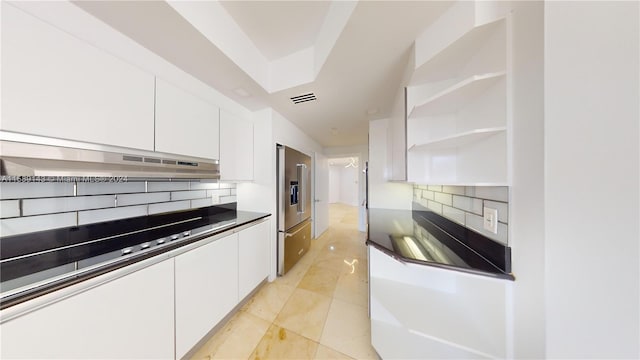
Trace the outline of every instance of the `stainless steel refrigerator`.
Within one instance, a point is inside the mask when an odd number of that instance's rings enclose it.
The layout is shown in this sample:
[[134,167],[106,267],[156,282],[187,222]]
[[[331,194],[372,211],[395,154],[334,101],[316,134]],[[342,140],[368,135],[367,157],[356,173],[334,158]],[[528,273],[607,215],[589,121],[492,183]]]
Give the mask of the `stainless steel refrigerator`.
[[297,150],[281,145],[277,145],[277,161],[278,189],[277,193],[278,203],[277,219],[278,223],[278,274],[283,275],[293,267],[309,250],[311,237],[311,158]]

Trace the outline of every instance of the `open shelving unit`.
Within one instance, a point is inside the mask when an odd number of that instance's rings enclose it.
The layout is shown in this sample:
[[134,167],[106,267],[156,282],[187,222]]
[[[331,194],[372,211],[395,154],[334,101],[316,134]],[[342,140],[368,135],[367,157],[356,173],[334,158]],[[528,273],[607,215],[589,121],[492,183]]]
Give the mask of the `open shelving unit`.
[[[508,185],[508,161],[510,82],[510,58],[507,53],[512,50],[509,42],[510,14],[500,14],[490,19],[480,10],[477,2],[462,2],[449,9],[450,13],[426,30],[416,41],[416,67],[407,90],[407,159],[408,181],[423,184],[472,185]],[[418,54],[426,55],[427,59],[418,59]],[[465,21],[458,21],[464,17]]]
[[505,76],[506,72],[501,70],[501,72],[491,73],[480,75],[474,75],[463,80],[430,97],[420,104],[414,106],[408,117],[420,117],[442,113],[448,113],[456,111],[461,105],[467,103],[472,99],[477,97],[487,90],[487,88],[495,84],[497,80]]
[[416,151],[435,150],[462,147],[479,141],[485,138],[501,133],[506,132],[506,127],[497,127],[493,128],[476,129],[428,141],[424,143],[412,145],[407,151]]

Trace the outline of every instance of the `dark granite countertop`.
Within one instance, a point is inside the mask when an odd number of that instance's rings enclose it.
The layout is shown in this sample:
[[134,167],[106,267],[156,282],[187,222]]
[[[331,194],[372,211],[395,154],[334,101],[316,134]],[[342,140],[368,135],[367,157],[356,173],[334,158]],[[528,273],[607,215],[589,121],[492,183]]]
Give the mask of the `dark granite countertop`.
[[414,210],[369,209],[367,244],[401,261],[465,272],[504,279],[515,280],[511,272],[511,255],[510,248],[449,220],[414,203]]
[[0,238],[0,310],[5,308],[42,295],[179,248],[270,216],[270,214],[253,212],[237,211],[234,204],[208,207],[72,227],[43,231]]

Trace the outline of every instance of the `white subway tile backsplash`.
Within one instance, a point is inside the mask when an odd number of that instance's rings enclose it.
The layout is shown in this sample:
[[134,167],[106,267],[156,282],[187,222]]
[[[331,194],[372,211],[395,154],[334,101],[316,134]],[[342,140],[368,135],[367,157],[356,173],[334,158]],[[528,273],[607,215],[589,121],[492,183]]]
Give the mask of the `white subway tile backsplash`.
[[149,215],[154,214],[175,211],[182,210],[190,208],[190,200],[185,200],[183,201],[178,201],[162,203],[152,204],[148,205],[149,207]]
[[149,181],[147,184],[147,192],[171,191],[190,190],[190,183],[186,181],[164,182]]
[[20,216],[20,200],[4,200],[0,202],[0,218],[5,218],[16,217]]
[[473,186],[466,186],[465,189],[465,195],[469,197],[474,197],[475,195],[475,187]]
[[459,196],[454,195],[452,201],[452,206],[465,211],[466,211],[470,212],[472,208],[472,198],[469,197]]
[[451,206],[452,204],[452,195],[438,192],[434,192],[435,196],[434,200],[442,204]]
[[8,236],[26,233],[52,229],[72,226],[76,226],[76,212],[71,213],[63,213],[38,216],[20,217],[16,218],[4,219],[0,222],[0,236]]
[[[445,185],[414,185],[414,201],[427,208],[464,226],[502,243],[507,244],[508,238],[508,219],[509,215],[508,196],[508,187],[453,186]],[[498,209],[498,234],[494,234],[483,229],[483,206]]]
[[117,207],[126,206],[142,204],[146,204],[170,201],[170,192],[155,192],[153,193],[147,193],[129,194],[117,195]]
[[473,200],[472,198],[472,209],[471,211],[476,214],[482,216],[483,214],[483,204],[482,200],[474,198]]
[[236,196],[222,196],[218,199],[220,199],[220,204],[224,204],[236,202],[237,200]]
[[129,193],[136,193],[145,191],[145,183],[142,181],[131,181],[133,182],[113,183],[85,183],[79,182],[77,185],[77,195],[93,195],[106,194]]
[[209,206],[221,203],[237,202],[236,184],[202,180],[204,181],[135,181],[118,183],[96,182],[0,183],[0,216],[3,220],[1,230],[4,236],[56,228],[80,225],[179,210]]
[[508,187],[475,187],[475,193],[474,197],[483,199],[499,201],[504,202],[508,202]]
[[497,209],[498,211],[498,220],[499,222],[508,223],[508,203],[490,201],[485,199],[484,203],[484,207],[488,207],[490,208]]
[[51,198],[31,199],[27,199],[23,200],[23,216],[57,213],[68,212],[74,211],[115,207],[115,195],[99,195],[97,196],[88,196],[66,197]]
[[219,188],[219,184],[217,181],[213,182],[208,182],[202,181],[198,182],[193,180],[190,184],[190,190],[200,190],[217,189]]
[[12,183],[4,182],[0,184],[0,199],[15,199],[34,198],[45,197],[68,196],[74,196],[74,183],[65,182],[57,183],[44,183]]
[[439,214],[442,214],[442,204],[438,203],[434,201],[428,200],[428,205],[427,207],[432,211]]
[[207,197],[207,191],[205,190],[197,190],[193,191],[185,191],[171,192],[171,201],[196,199]]
[[429,200],[421,198],[416,200],[418,201],[417,202],[422,206],[425,208],[428,208],[428,202]]
[[432,191],[427,190],[423,190],[422,193],[422,198],[428,199],[430,200],[434,200],[434,194],[436,194]]
[[443,210],[442,215],[450,219],[463,225],[465,225],[465,212],[461,210],[448,206],[444,205],[442,212]]
[[131,206],[97,210],[82,211],[78,212],[78,224],[81,225],[99,222],[108,221],[126,218],[141,216],[147,215],[147,205],[139,205],[137,206]]
[[441,192],[442,190],[442,186],[440,185],[429,185],[428,188],[428,190]]
[[453,195],[453,199],[452,206],[465,211],[474,213],[478,215],[482,215],[483,202],[479,199],[472,198],[455,195]]
[[465,195],[465,187],[463,186],[443,186],[442,188],[442,192],[451,194],[464,195]]
[[508,226],[502,223],[498,223],[498,232],[497,234],[484,230],[483,225],[483,217],[474,214],[466,213],[465,218],[465,222],[466,226],[478,232],[487,237],[495,240],[504,244],[508,244]]
[[190,207],[193,208],[207,207],[208,206],[214,205],[213,199],[210,197],[207,198],[191,200]]
[[206,194],[207,197],[216,196],[230,196],[231,194],[231,189],[221,189],[217,190],[207,190]]

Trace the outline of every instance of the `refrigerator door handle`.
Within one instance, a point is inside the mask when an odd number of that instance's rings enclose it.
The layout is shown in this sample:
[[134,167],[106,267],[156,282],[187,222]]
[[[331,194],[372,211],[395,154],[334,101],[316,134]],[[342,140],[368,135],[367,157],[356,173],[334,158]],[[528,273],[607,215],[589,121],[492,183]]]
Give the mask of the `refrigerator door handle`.
[[297,175],[299,182],[299,194],[303,195],[298,197],[297,212],[300,214],[306,212],[306,190],[307,186],[306,171],[306,164],[296,164]]
[[299,233],[299,232],[303,230],[310,225],[311,225],[311,222],[308,222],[307,224],[299,229],[292,233],[285,232],[285,238],[294,236]]

